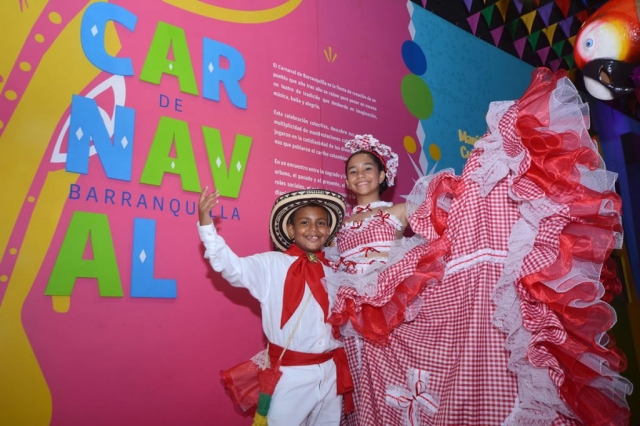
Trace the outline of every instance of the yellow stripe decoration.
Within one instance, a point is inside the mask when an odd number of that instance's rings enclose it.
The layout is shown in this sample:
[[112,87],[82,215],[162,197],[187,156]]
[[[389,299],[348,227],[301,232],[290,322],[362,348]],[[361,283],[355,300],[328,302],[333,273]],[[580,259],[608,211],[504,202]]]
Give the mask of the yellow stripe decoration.
[[[69,106],[72,94],[81,92],[98,75],[99,70],[86,59],[81,46],[79,34],[82,11],[65,28],[43,57],[31,81],[22,95],[11,119],[0,138],[0,169],[6,182],[11,182],[11,190],[3,193],[3,207],[0,211],[0,254],[4,255],[7,244],[21,208],[56,127],[60,119]],[[106,49],[111,55],[120,50],[120,44],[112,22],[107,27],[105,38]],[[33,117],[38,117],[38,126],[31,125]],[[56,81],[56,90],[52,91],[51,81]]]
[[525,24],[530,35],[534,20],[536,16],[536,10],[533,11],[528,13],[524,15],[520,18]]
[[[0,139],[0,168],[6,181],[11,183],[11,190],[3,192],[3,207],[0,212],[0,253],[4,254],[10,236],[25,199],[36,202],[32,218],[28,226],[0,307],[0,376],[2,383],[0,387],[0,425],[46,426],[50,424],[52,412],[52,400],[49,388],[22,323],[23,305],[30,292],[50,245],[68,196],[69,185],[77,181],[78,175],[61,170],[49,172],[41,189],[32,195],[28,193],[58,122],[69,106],[71,94],[81,92],[100,73],[84,56],[79,37],[82,10],[65,27],[44,55],[23,95],[16,99],[17,106],[12,117]],[[112,23],[107,29],[105,40],[107,52],[114,54],[121,48]],[[69,300],[55,299],[53,309],[58,312],[66,312],[69,308]],[[38,117],[38,126],[31,125],[33,117]],[[51,81],[56,82],[54,91],[51,87]]]
[[198,0],[161,0],[166,3],[186,11],[205,17],[228,22],[248,24],[256,24],[270,22],[280,19],[292,12],[301,4],[302,0],[289,0],[278,6],[269,9],[259,10],[238,10],[220,7]]
[[573,36],[569,38],[568,39],[568,40],[573,47],[575,42],[576,37],[577,36]]
[[35,219],[30,222],[10,280],[0,308],[0,373],[3,382],[0,388],[0,425],[49,425],[53,406],[49,389],[22,323],[22,307],[31,289],[45,257],[54,234],[68,194],[70,184],[77,181],[78,175],[61,170],[49,173],[34,210]]
[[0,90],[1,90],[9,75],[23,46],[36,21],[47,4],[49,0],[29,0],[29,7],[23,6],[22,11],[18,0],[12,1],[4,1],[0,2],[0,27],[5,35],[2,40],[2,49],[0,49],[0,76],[4,77],[0,83]]
[[550,44],[552,44],[554,35],[555,32],[557,27],[557,23],[555,23],[546,28],[542,29],[542,31],[545,35]]

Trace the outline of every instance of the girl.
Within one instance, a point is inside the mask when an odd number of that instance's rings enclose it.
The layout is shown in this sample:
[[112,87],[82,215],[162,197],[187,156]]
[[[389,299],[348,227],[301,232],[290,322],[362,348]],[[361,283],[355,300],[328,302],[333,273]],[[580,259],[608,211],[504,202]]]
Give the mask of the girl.
[[[629,424],[629,410],[625,398],[633,386],[618,373],[626,368],[626,358],[616,346],[607,342],[606,333],[615,321],[615,312],[607,303],[620,286],[607,260],[612,249],[621,245],[620,200],[613,190],[615,177],[604,169],[588,130],[588,109],[565,74],[542,68],[534,71],[532,83],[519,101],[493,102],[487,114],[488,132],[475,146],[460,177],[446,171],[419,180],[405,207],[406,222],[420,237],[411,244],[395,239],[403,228],[402,208],[380,203],[373,190],[383,177],[396,174],[389,166],[368,171],[377,181],[357,173],[357,160],[348,163],[347,172],[354,166],[354,176],[347,176],[347,187],[355,192],[359,205],[337,235],[341,273],[328,281],[333,300],[331,321],[346,337],[346,345],[355,385],[356,415],[348,418],[349,424],[370,425],[409,424],[457,425],[533,424],[566,425],[589,424]],[[369,136],[351,142],[383,159],[391,159],[384,146]]]

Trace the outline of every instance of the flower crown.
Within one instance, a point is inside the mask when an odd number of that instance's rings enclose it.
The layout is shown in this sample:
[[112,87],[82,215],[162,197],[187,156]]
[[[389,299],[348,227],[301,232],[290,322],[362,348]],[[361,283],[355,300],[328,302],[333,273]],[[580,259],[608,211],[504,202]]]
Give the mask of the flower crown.
[[356,135],[354,139],[348,141],[345,146],[353,153],[360,151],[365,151],[370,152],[381,160],[383,165],[387,181],[389,187],[393,186],[398,166],[398,155],[392,151],[390,147],[382,143],[371,135]]

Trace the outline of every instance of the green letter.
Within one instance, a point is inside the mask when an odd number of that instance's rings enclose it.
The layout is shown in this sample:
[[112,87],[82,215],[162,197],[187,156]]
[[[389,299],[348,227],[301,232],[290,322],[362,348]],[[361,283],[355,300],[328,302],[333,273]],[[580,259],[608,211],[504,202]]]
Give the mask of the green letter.
[[[198,91],[193,70],[192,64],[184,31],[183,29],[163,22],[159,21],[140,75],[140,80],[156,84],[159,84],[163,73],[169,74],[178,77],[180,88],[182,92],[198,95]],[[167,59],[170,49],[172,49],[174,60]]]
[[[196,164],[187,122],[163,116],[160,120],[140,179],[140,183],[159,186],[166,172],[181,175],[182,186],[185,191],[197,192],[201,191]],[[172,146],[175,142],[175,148],[176,158],[170,156]]]
[[238,198],[238,196],[246,167],[252,141],[252,137],[241,135],[236,135],[235,142],[231,157],[230,165],[228,168],[225,157],[220,132],[218,129],[203,126],[203,133],[214,183],[221,196],[233,198]]
[[[75,211],[72,217],[45,291],[45,295],[56,296],[70,296],[77,278],[97,278],[100,297],[122,297],[123,293],[112,239],[107,215],[79,211]],[[90,239],[94,259],[89,260],[83,259],[84,250]]]

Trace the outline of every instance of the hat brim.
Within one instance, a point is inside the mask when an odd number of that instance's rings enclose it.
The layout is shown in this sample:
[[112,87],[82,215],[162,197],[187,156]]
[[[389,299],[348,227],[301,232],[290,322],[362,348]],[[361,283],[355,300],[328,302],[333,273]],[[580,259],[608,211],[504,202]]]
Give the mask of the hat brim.
[[292,213],[297,209],[309,204],[316,204],[325,207],[328,212],[328,217],[330,232],[327,244],[333,239],[341,224],[344,218],[346,207],[344,197],[340,194],[329,190],[319,189],[306,189],[287,193],[280,196],[275,202],[271,212],[270,225],[270,236],[277,250],[286,251],[293,242],[289,237],[286,230],[286,226]]

